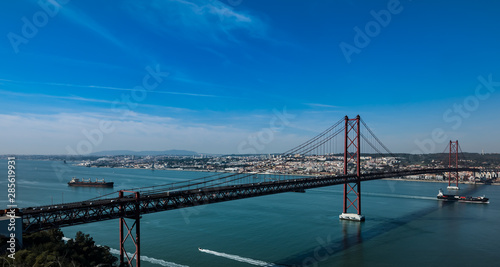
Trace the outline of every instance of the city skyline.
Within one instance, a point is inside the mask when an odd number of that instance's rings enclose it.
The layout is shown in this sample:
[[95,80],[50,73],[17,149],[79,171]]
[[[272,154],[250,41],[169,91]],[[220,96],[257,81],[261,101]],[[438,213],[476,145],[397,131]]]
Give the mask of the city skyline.
[[278,153],[294,147],[330,126],[346,115],[353,117],[359,114],[393,152],[424,153],[441,153],[450,140],[459,140],[464,152],[499,153],[500,145],[496,136],[500,129],[497,117],[500,98],[500,53],[496,45],[500,39],[499,18],[496,14],[500,4],[494,1],[478,3],[442,1],[438,3],[427,1],[284,1],[272,2],[240,0],[222,1],[116,1],[109,3],[46,0],[2,3],[0,30],[3,34],[0,69],[0,120],[2,124],[0,154],[83,154],[107,150],[190,150],[202,153]]

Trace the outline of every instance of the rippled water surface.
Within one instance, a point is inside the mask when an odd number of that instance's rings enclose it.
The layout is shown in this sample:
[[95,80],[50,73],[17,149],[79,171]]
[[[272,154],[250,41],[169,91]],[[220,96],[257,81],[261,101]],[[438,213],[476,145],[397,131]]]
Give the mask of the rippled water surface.
[[[142,266],[443,266],[498,266],[500,259],[498,243],[500,239],[500,187],[461,185],[460,194],[485,195],[490,198],[490,204],[449,203],[435,200],[439,188],[445,189],[447,184],[436,183],[379,180],[362,183],[362,206],[366,221],[362,223],[339,221],[342,203],[342,185],[309,190],[305,193],[287,193],[144,215],[141,221],[141,242]],[[22,207],[84,200],[116,191],[141,186],[157,185],[208,175],[202,172],[196,172],[107,168],[85,168],[59,162],[17,160],[17,202]],[[118,219],[72,227],[62,228],[66,237],[72,237],[80,230],[92,236],[97,244],[109,246],[113,253],[118,253],[119,245]],[[73,176],[84,178],[103,178],[115,182],[115,189],[67,187],[67,183]],[[0,188],[6,188],[7,178],[0,180]],[[2,160],[1,165],[7,174],[7,162]],[[7,206],[7,201],[5,196],[0,202],[1,206]]]

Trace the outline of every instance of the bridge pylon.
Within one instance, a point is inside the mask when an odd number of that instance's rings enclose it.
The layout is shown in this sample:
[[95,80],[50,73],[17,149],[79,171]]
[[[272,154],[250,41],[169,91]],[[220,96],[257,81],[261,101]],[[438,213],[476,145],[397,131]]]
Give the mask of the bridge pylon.
[[[343,212],[339,215],[339,219],[357,221],[364,221],[365,219],[363,215],[361,215],[361,183],[360,148],[361,146],[360,117],[359,115],[354,119],[350,119],[345,115],[345,128],[344,151],[344,175],[346,175],[353,172],[349,168],[350,164],[354,163],[356,167],[355,171],[356,177],[355,182],[347,182],[347,177],[345,178],[343,200]],[[349,208],[355,211],[354,213],[349,213]]]
[[[458,153],[459,149],[458,140],[454,141],[450,140],[449,147],[449,162],[448,166],[450,170],[448,173],[449,183],[447,189],[458,190],[459,190],[458,184],[459,180],[458,167]],[[455,171],[451,171],[451,169],[455,169]],[[451,184],[454,183],[454,185]]]
[[[134,258],[136,263],[135,267],[140,267],[140,201],[140,193],[132,191],[120,190],[119,193],[119,202],[124,196],[124,192],[134,193],[135,201],[133,209],[128,209],[122,204],[119,205],[120,215],[119,221],[120,247],[120,267],[126,267],[133,266]],[[125,246],[126,240],[131,240],[135,248],[135,253],[127,253]],[[126,218],[134,220],[133,224],[129,227],[127,223]],[[133,231],[135,227],[135,236],[134,238]]]

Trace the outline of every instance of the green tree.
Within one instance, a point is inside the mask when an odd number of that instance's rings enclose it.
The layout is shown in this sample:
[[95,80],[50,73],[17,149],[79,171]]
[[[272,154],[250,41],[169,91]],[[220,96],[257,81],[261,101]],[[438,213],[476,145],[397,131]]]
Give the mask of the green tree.
[[62,267],[71,266],[78,267],[111,266],[115,266],[117,258],[110,254],[109,247],[96,245],[93,238],[80,232],[77,233],[75,239],[64,243],[62,230],[57,229],[30,234],[23,237],[24,245],[24,249],[17,251],[15,255],[15,260],[8,258],[6,253],[2,252],[3,256],[0,259],[0,266],[39,267]]

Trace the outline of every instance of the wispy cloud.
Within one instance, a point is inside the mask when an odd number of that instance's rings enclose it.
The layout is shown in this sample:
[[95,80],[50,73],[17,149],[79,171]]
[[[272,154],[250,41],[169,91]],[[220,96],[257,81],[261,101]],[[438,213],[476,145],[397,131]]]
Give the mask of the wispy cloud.
[[[182,114],[176,114],[172,113],[166,116],[148,114],[131,111],[125,117],[117,116],[115,111],[102,109],[97,111],[75,112],[60,112],[48,114],[41,114],[33,112],[18,112],[7,114],[0,113],[0,120],[7,131],[0,132],[0,140],[13,140],[0,147],[0,154],[66,154],[66,146],[74,147],[87,137],[84,133],[97,128],[103,120],[113,124],[114,131],[103,135],[102,143],[92,148],[93,151],[123,149],[140,150],[186,149],[206,153],[237,153],[240,143],[250,136],[254,136],[265,127],[269,127],[269,122],[273,115],[257,113],[236,114],[233,118],[222,113],[210,117],[222,117],[219,121],[206,120],[202,112],[187,117]],[[317,117],[313,124],[310,117],[300,118],[300,114],[296,114],[299,120],[295,121],[282,132],[276,132],[274,141],[268,145],[263,153],[275,153],[286,150],[304,141],[329,125],[328,119]],[[194,121],[191,117],[202,117]]]
[[256,38],[264,38],[266,33],[266,25],[257,17],[242,11],[237,11],[232,7],[225,4],[219,1],[189,0],[151,0],[147,1],[129,1],[129,10],[135,18],[148,24],[161,33],[165,32],[170,33],[182,34],[188,38],[196,39],[201,38],[204,42],[208,38],[213,41],[239,41],[238,34],[243,32],[248,36]]
[[[134,89],[128,88],[113,87],[109,86],[91,85],[83,85],[63,83],[45,82],[39,82],[17,81],[5,79],[0,79],[0,81],[20,84],[39,85],[52,86],[73,87],[77,88],[98,89],[102,89],[120,91],[134,91]],[[203,94],[186,92],[177,92],[167,91],[153,90],[148,93],[168,94],[175,95],[181,95],[199,97],[209,97],[216,98],[218,97],[225,98],[225,96],[220,96],[207,94]],[[178,79],[176,80],[187,82],[191,82],[184,79]]]
[[[24,102],[28,99],[36,99],[35,103],[36,102],[42,105],[46,102],[38,100],[43,99],[49,99],[66,100],[75,102],[98,103],[106,104],[110,108],[86,107],[89,109],[95,110],[99,110],[105,114],[111,110],[115,112],[112,116],[115,117],[117,116],[116,111],[113,107],[116,103],[116,102],[121,100],[117,98],[112,100],[89,98],[73,95],[66,96],[62,95],[53,95],[37,93],[30,93],[14,92],[10,91],[0,90],[0,95],[11,96],[22,98]],[[178,114],[184,114],[194,112],[191,109],[160,105],[141,103],[141,107],[146,108],[152,109],[157,111],[160,110],[172,112]],[[129,110],[126,114],[128,119],[133,119],[135,113]],[[58,107],[60,108],[54,110],[67,110],[63,107]],[[48,111],[50,109],[44,109],[44,111]]]
[[75,8],[71,8],[65,5],[64,8],[61,8],[61,14],[67,18],[70,21],[82,27],[91,31],[120,48],[128,53],[134,51],[128,47],[125,43],[118,39],[112,34],[104,27],[99,24],[96,20]]
[[26,98],[28,97],[35,98],[49,98],[67,100],[85,102],[102,103],[111,104],[114,102],[107,100],[90,98],[86,98],[78,96],[68,96],[52,95],[36,93],[27,93],[15,92],[0,90],[0,94],[15,96]]
[[[188,121],[166,117],[157,116],[138,113],[133,113],[129,118],[120,120],[115,116],[89,112],[81,113],[36,114],[30,113],[0,114],[0,119],[4,127],[8,127],[9,131],[0,131],[0,139],[13,141],[0,147],[0,154],[66,154],[66,146],[75,146],[82,140],[86,140],[82,130],[88,131],[96,128],[103,119],[113,124],[114,132],[103,135],[101,144],[93,148],[93,151],[121,149],[144,150],[187,149],[200,152],[225,153],[235,153],[241,140],[253,132],[244,129],[226,125],[193,124]],[[270,146],[270,150],[282,146],[287,149],[294,136],[286,137],[275,142],[276,147]]]
[[73,5],[65,5],[61,6],[60,13],[69,21],[95,34],[100,37],[119,48],[128,55],[134,57],[138,60],[142,61],[145,57],[151,62],[155,62],[156,58],[143,50],[141,51],[131,45],[124,40],[116,37],[113,33],[108,30],[108,27],[91,16],[79,9]]
[[305,103],[305,105],[312,107],[329,108],[340,108],[340,106],[329,105],[325,104],[315,103]]

